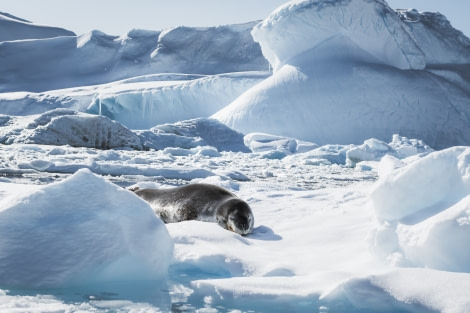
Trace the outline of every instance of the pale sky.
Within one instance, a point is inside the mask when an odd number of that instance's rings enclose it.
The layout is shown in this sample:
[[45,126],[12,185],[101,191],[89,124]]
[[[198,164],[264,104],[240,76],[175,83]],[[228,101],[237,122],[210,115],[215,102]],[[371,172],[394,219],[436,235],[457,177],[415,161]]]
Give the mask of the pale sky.
[[[246,22],[263,19],[287,0],[140,0],[2,0],[0,7],[0,12],[9,13],[36,23],[60,27],[73,31],[79,35],[94,29],[100,30],[111,35],[122,35],[134,28],[154,30],[160,30],[175,26],[214,26]],[[415,8],[419,11],[439,12],[447,16],[453,26],[470,36],[470,0],[387,0],[392,8]]]

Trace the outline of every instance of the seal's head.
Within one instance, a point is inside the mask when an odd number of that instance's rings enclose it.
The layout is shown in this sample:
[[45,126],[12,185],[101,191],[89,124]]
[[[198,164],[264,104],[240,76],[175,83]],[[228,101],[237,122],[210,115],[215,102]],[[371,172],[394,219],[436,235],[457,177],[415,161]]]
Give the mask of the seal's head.
[[231,198],[220,205],[217,212],[216,217],[219,224],[224,228],[232,231],[238,234],[243,235],[247,235],[252,231],[254,223],[254,218],[251,209],[248,204],[244,201],[240,199],[236,198]]

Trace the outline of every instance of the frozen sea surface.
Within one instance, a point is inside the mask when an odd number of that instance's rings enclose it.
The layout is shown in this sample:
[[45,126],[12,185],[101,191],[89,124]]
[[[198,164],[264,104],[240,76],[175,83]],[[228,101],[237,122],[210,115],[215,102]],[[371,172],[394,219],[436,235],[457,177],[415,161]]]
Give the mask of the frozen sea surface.
[[[468,233],[465,196],[466,176],[459,176],[468,165],[468,148],[453,148],[440,152],[410,153],[411,149],[404,137],[400,147],[397,136],[390,145],[372,139],[360,146],[327,146],[277,159],[271,153],[246,153],[220,152],[217,156],[194,153],[183,154],[181,150],[153,151],[107,150],[53,146],[14,144],[1,149],[1,165],[0,200],[10,203],[38,193],[51,198],[47,187],[75,189],[88,193],[87,199],[101,199],[101,187],[90,191],[85,181],[71,187],[69,181],[82,181],[73,173],[88,171],[87,177],[93,181],[90,170],[105,179],[99,178],[100,183],[114,185],[117,191],[127,193],[122,187],[134,186],[163,188],[176,185],[198,182],[212,183],[227,188],[248,202],[254,211],[256,225],[252,234],[242,237],[225,230],[215,224],[193,221],[165,225],[174,245],[174,250],[165,287],[152,281],[142,282],[127,280],[81,286],[68,286],[49,288],[1,288],[0,308],[9,311],[57,312],[375,312],[464,312],[468,306],[470,277],[467,268],[462,267],[467,257],[459,248],[445,244]],[[449,173],[451,182],[463,179],[461,193],[421,194],[414,206],[425,206],[436,197],[441,199],[439,212],[429,210],[420,221],[383,219],[383,212],[393,210],[395,199],[411,197],[415,184],[423,184],[423,190],[433,190],[426,177],[444,175],[446,161],[455,164],[455,170]],[[437,263],[429,262],[440,249],[445,249],[448,258]],[[397,182],[386,197],[377,197],[392,182]],[[115,208],[120,211],[131,204],[130,199]],[[54,202],[56,206],[69,200],[65,197]],[[459,264],[452,273],[440,269],[452,269],[453,264]],[[444,283],[449,286],[445,292],[438,287]],[[127,243],[128,251],[134,251],[133,244]],[[421,238],[422,245],[412,238]],[[113,216],[111,206],[106,212]],[[113,198],[117,196],[110,192],[107,196]],[[418,284],[424,278],[427,284]]]

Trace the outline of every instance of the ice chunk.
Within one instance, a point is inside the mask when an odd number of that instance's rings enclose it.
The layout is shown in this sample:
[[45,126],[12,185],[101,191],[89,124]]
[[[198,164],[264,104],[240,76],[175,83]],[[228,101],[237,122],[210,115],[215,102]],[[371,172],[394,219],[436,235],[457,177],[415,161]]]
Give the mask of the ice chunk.
[[165,280],[172,255],[173,244],[163,222],[158,219],[147,204],[130,192],[96,176],[87,170],[81,170],[66,180],[43,187],[29,195],[12,197],[4,201],[0,213],[0,281],[2,286],[31,288],[42,287],[68,287],[80,285],[90,285],[108,282],[150,280]]
[[106,117],[75,112],[70,110],[57,109],[42,114],[31,123],[17,136],[13,133],[6,136],[10,136],[6,143],[29,143],[53,145],[70,145],[76,147],[86,147],[102,149],[108,149],[124,147],[128,147],[138,149],[142,149],[139,137],[134,133],[119,123]]
[[[403,23],[398,13],[389,8],[384,1],[353,0],[321,1],[306,0],[286,3],[253,29],[254,40],[259,41],[265,56],[274,67],[273,75],[250,89],[213,116],[229,126],[244,133],[261,132],[300,139],[320,144],[359,144],[372,137],[382,141],[387,140],[394,134],[422,140],[435,149],[442,149],[457,145],[470,145],[469,109],[467,105],[469,100],[468,65],[463,57],[457,58],[460,63],[452,63],[454,58],[449,57],[445,66],[442,57],[439,65],[426,67],[425,53],[422,49],[434,49],[432,44],[419,47],[410,29],[412,23]],[[468,48],[465,40],[454,40],[451,46],[465,52]],[[431,19],[432,24],[439,19]],[[415,36],[424,36],[421,32]]]
[[[243,134],[232,129],[221,123],[217,120],[208,118],[197,118],[195,119],[185,120],[172,124],[165,124],[159,125],[151,129],[155,136],[163,136],[163,138],[173,135],[172,137],[176,146],[184,148],[193,148],[197,146],[201,146],[205,144],[216,148],[220,151],[249,152],[243,141]],[[186,141],[188,138],[192,138],[192,146],[186,147]]]
[[250,133],[244,137],[244,142],[247,147],[249,147],[252,152],[268,152],[277,151],[286,155],[299,152],[305,152],[309,151],[318,147],[316,144],[308,142],[302,141],[296,140],[298,139],[284,137],[261,133]]
[[375,185],[371,194],[372,203],[377,217],[382,223],[371,233],[371,247],[373,252],[381,258],[395,265],[409,265],[451,271],[470,272],[470,250],[463,248],[469,245],[470,229],[470,149],[466,147],[456,147],[447,150],[431,153],[417,160],[408,160],[408,165],[402,164],[398,165],[389,158],[383,160],[388,164],[386,169],[381,172],[382,177]]
[[421,219],[447,208],[460,199],[470,193],[470,177],[469,173],[470,161],[470,149],[463,147],[456,147],[432,153],[415,162],[391,172],[377,182],[372,191],[371,195],[376,215],[379,220],[400,220],[406,218]]

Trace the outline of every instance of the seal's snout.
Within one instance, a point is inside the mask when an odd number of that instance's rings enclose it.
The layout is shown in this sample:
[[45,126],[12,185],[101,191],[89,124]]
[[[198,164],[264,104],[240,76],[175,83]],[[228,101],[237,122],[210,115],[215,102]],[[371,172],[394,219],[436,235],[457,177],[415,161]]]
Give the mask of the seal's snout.
[[250,223],[249,222],[247,218],[241,218],[237,226],[242,230],[245,231],[249,230]]
[[250,233],[252,229],[253,225],[253,223],[252,219],[246,216],[237,214],[235,215],[231,215],[229,219],[229,224],[231,224],[230,228],[235,232],[241,235],[246,235]]

